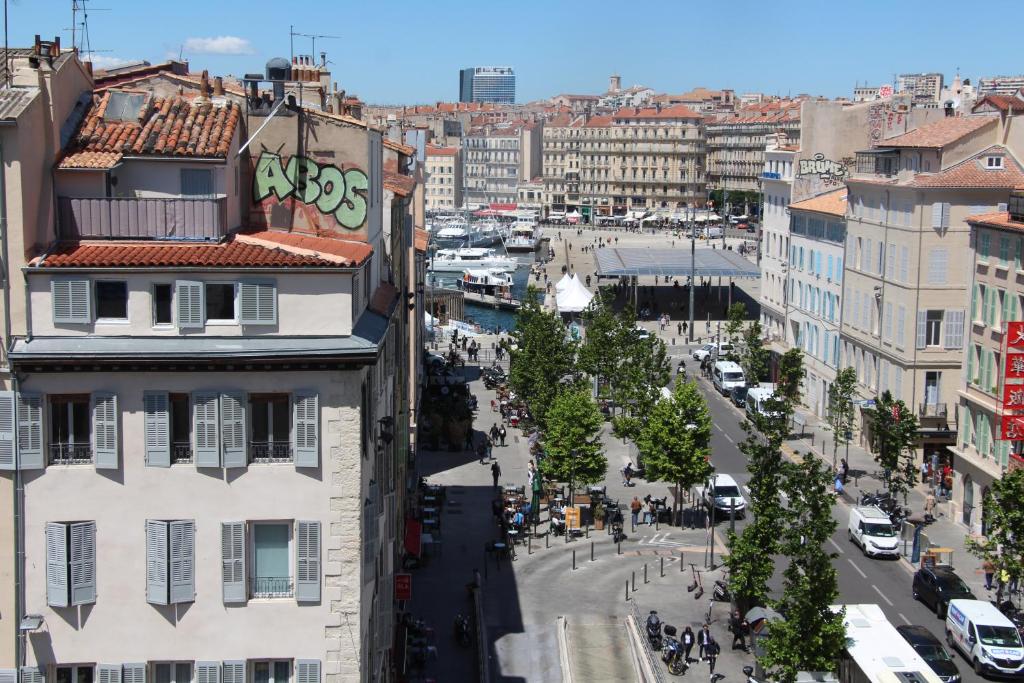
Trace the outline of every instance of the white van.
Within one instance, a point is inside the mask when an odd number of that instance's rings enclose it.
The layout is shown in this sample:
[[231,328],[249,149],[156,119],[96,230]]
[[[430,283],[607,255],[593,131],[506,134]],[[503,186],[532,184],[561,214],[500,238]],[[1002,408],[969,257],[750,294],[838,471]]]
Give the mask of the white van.
[[727,342],[723,342],[717,345],[711,350],[712,359],[716,361],[727,356],[733,352],[734,348],[733,344]]
[[766,404],[774,395],[776,385],[771,383],[763,383],[755,387],[749,389],[746,398],[746,406],[745,411],[748,416],[753,416],[758,414],[765,415],[770,415],[770,411],[766,410]]
[[978,674],[988,673],[1012,677],[1024,674],[1024,646],[1015,625],[990,602],[977,600],[954,599],[949,602],[946,620],[946,639],[950,646],[960,650]]
[[719,361],[714,364],[712,376],[713,385],[718,392],[725,396],[729,394],[733,388],[738,387],[745,386],[746,382],[742,369],[739,365],[734,362],[728,361]]
[[720,238],[723,236],[723,231],[722,227],[718,226],[709,226],[704,229],[703,237],[707,239]]
[[860,547],[867,557],[879,556],[899,557],[897,530],[892,525],[889,517],[878,506],[857,506],[850,510],[848,526],[848,534],[849,540]]

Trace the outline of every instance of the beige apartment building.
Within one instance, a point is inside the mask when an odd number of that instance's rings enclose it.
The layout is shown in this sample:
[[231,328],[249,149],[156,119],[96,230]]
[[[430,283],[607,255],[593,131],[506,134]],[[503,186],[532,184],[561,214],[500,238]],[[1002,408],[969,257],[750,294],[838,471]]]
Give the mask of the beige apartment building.
[[521,181],[528,181],[540,174],[542,145],[543,122],[515,121],[510,123],[490,124],[473,127],[462,139],[462,152],[463,196],[465,207],[473,209],[494,203],[511,205],[517,202],[517,187]]
[[[962,257],[972,248],[966,217],[995,210],[1005,202],[1009,190],[1024,181],[1011,149],[1017,145],[1008,122],[996,114],[939,118],[856,154],[856,165],[849,180],[842,329],[842,365],[856,368],[861,398],[868,399],[886,391],[907,404],[920,420],[920,454],[957,465],[963,458],[954,458],[956,407],[959,402],[971,279],[971,264]],[[870,428],[861,413],[862,443],[870,446]],[[954,501],[962,505],[962,492]]]
[[786,140],[778,142],[779,146],[798,145],[800,141],[800,101],[783,100],[752,105],[710,118],[705,122],[708,184],[710,189],[755,193],[761,190],[760,178],[764,167],[766,145],[770,136],[777,139],[784,133]]
[[426,148],[425,165],[425,208],[430,211],[453,210],[462,206],[462,182],[461,151],[457,146],[446,147],[427,144]]

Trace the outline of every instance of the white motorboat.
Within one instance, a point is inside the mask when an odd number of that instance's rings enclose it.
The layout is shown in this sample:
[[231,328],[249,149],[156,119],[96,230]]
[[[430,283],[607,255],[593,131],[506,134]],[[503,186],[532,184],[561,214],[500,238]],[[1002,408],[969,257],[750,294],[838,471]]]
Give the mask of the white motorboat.
[[523,221],[514,225],[509,236],[505,241],[505,247],[508,252],[532,252],[537,250],[541,242],[541,231],[539,227],[531,221]]
[[436,251],[429,261],[428,269],[433,272],[453,272],[462,273],[468,269],[495,269],[505,272],[512,272],[520,265],[514,258],[497,254],[495,250],[486,248],[460,248],[458,249],[440,249]]

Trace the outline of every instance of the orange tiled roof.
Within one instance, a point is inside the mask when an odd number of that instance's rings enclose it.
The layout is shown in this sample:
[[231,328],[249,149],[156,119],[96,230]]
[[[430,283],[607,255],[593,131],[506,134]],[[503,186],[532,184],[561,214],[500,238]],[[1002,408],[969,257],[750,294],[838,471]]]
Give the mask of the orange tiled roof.
[[415,180],[406,175],[385,170],[383,173],[383,182],[384,188],[390,190],[396,194],[403,197],[407,197],[412,193],[415,188]]
[[847,189],[844,187],[836,190],[818,195],[814,197],[791,204],[789,208],[793,210],[810,211],[838,216],[845,216],[847,204]]
[[984,105],[987,104],[1002,112],[1012,111],[1013,112],[1024,112],[1024,100],[1016,96],[1007,96],[995,94],[990,94],[977,101],[972,108],[972,111],[976,111]]
[[[1013,189],[1024,184],[1024,169],[1003,145],[993,145],[968,159],[936,173],[916,174],[913,184],[917,187],[934,188],[980,188]],[[992,156],[1003,156],[1003,167],[999,169],[990,169],[985,166],[985,158]]]
[[925,124],[912,131],[890,139],[883,140],[878,144],[888,147],[929,148],[940,148],[952,143],[969,134],[995,122],[997,116],[973,115],[972,116],[946,117],[933,122]]
[[383,138],[383,146],[387,148],[409,157],[413,156],[415,153],[415,148],[387,138]]
[[607,127],[611,125],[613,120],[613,115],[600,115],[598,116],[594,116],[587,120],[584,126],[587,127]]
[[373,252],[372,246],[364,242],[347,239],[343,233],[323,232],[319,235],[265,229],[235,234],[235,240],[249,244],[278,249],[300,256],[306,256],[331,262],[336,265],[353,266],[362,264]]
[[416,250],[420,252],[426,252],[429,240],[429,232],[423,229],[416,228],[414,231],[414,245]]
[[209,102],[197,104],[194,97],[178,96],[159,99],[146,92],[144,103],[134,120],[105,121],[104,117],[111,95],[120,90],[109,90],[93,97],[93,103],[65,150],[58,168],[110,168],[125,155],[194,158],[226,158],[237,127],[241,112],[238,104],[228,101],[215,105]]
[[426,156],[455,156],[459,151],[454,147],[437,146],[433,145],[426,145]]
[[969,216],[965,219],[968,223],[992,227],[1018,230],[1024,232],[1024,222],[1021,222],[1012,220],[1008,212],[1004,211]]
[[623,108],[615,112],[613,116],[614,119],[665,119],[692,118],[701,119],[702,115],[693,111],[684,105],[679,104],[668,107],[659,108]]

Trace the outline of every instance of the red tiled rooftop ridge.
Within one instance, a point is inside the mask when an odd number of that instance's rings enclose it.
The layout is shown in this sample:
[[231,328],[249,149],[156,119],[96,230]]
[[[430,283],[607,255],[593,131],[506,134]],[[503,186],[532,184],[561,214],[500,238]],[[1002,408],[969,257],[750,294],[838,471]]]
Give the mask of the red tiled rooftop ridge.
[[925,124],[911,131],[895,137],[883,140],[879,144],[885,147],[902,147],[941,148],[953,142],[990,124],[994,125],[998,117],[994,115],[973,115],[965,116],[946,117],[930,123]]

